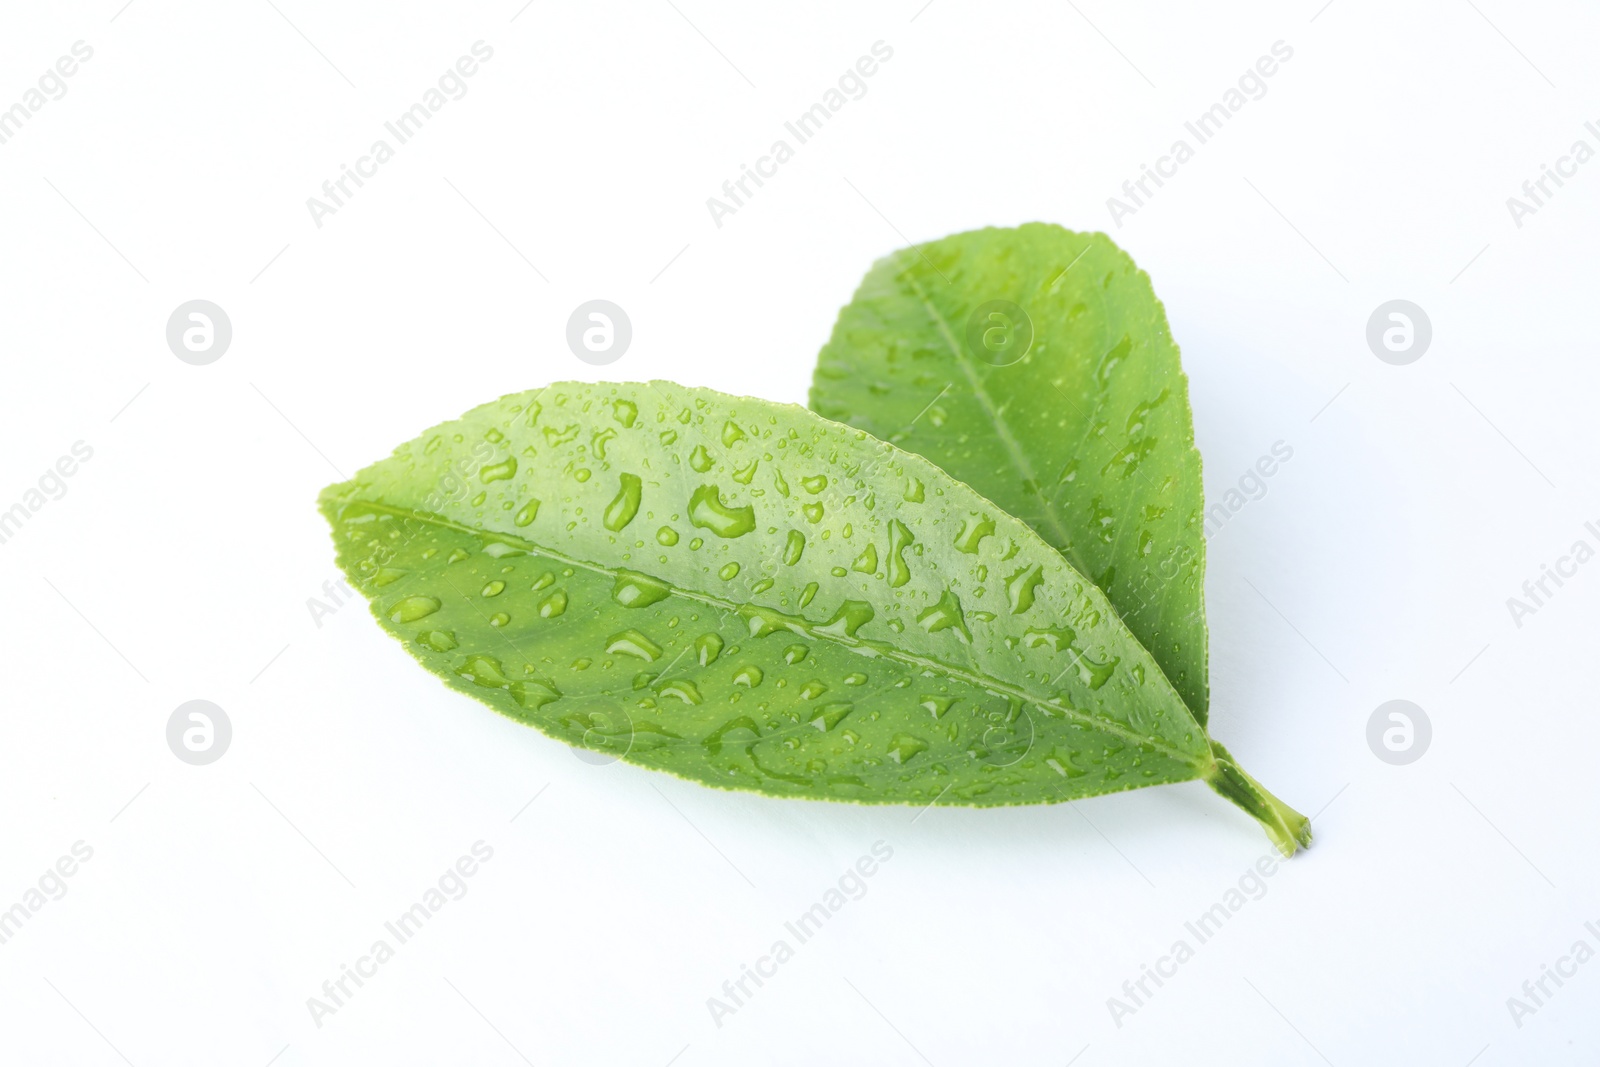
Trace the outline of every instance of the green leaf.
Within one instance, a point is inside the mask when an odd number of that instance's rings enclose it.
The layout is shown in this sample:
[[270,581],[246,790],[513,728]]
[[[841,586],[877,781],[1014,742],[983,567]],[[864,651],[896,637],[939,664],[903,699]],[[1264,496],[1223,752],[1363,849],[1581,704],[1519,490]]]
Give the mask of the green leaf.
[[1203,601],[1203,493],[1185,376],[1163,310],[1146,275],[1104,234],[1077,234],[1049,224],[968,232],[890,255],[872,267],[820,354],[810,400],[815,410],[924,456],[1026,522],[1102,589],[1132,632],[1153,655],[1202,726],[1208,713],[1207,640]]
[[800,408],[659,383],[590,385],[567,383],[503,398],[429,431],[320,497],[343,567],[383,625],[444,682],[562,741],[712,785],[784,796],[915,804],[993,805],[1053,802],[1166,782],[1204,778],[1253,812],[1288,852],[1306,831],[1213,746],[1156,664],[1094,586],[1028,527],[924,459]]

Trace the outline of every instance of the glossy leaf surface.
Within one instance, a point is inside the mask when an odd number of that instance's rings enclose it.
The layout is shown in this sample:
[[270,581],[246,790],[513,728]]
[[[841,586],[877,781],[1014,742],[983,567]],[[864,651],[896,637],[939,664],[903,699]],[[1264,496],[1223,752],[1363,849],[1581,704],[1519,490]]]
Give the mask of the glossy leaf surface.
[[429,431],[321,496],[342,565],[384,626],[445,683],[565,742],[713,785],[787,796],[874,802],[996,805],[1051,802],[1198,777],[1217,785],[1235,771],[1098,589],[1025,525],[924,459],[800,408],[660,383],[556,386],[503,398]]
[[1147,276],[1106,236],[1034,224],[964,233],[893,254],[873,266],[821,351],[811,396],[813,409],[926,457],[1027,523],[1102,589],[1134,634],[1145,644],[1202,726],[1208,712],[1207,641],[1203,602],[1204,550],[1200,456],[1194,446],[1187,382],[1164,313]]

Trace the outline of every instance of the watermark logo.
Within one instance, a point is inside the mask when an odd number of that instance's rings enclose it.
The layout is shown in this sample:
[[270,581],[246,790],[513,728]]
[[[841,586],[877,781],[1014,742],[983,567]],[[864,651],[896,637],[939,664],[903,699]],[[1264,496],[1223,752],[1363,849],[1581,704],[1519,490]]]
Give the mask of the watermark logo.
[[867,80],[894,56],[894,49],[880,39],[871,46],[871,55],[863,55],[837,79],[836,87],[827,88],[817,103],[813,104],[793,120],[784,123],[784,129],[794,143],[782,137],[774,139],[766,153],[756,158],[754,168],[742,162],[740,176],[724,181],[720,191],[722,195],[707,197],[706,205],[711,219],[717,229],[723,228],[725,218],[734,215],[749,202],[765,183],[778,175],[780,167],[795,156],[796,148],[817,136],[850,101],[862,99],[868,91]]
[[94,855],[94,849],[81,839],[71,844],[70,855],[63,854],[39,876],[35,885],[25,890],[17,902],[0,910],[0,945],[7,943],[48,903],[62,899],[69,892],[66,880],[78,873],[81,863],[87,863]]
[[171,313],[166,328],[167,343],[175,356],[186,363],[198,366],[210,364],[221,358],[230,346],[232,335],[231,321],[225,311],[215,303],[205,300],[192,300],[182,304]]
[[[1553,567],[1542,562],[1540,573],[1535,577],[1525,580],[1522,586],[1523,599],[1516,596],[1508,597],[1506,603],[1512,621],[1517,629],[1523,628],[1523,618],[1537,613],[1563,588],[1567,580],[1577,576],[1579,567],[1595,557],[1596,551],[1586,539],[1579,538],[1571,546],[1568,553],[1557,558]],[[1585,530],[1600,543],[1600,527],[1593,521],[1585,523]]]
[[166,729],[167,743],[174,754],[185,763],[198,766],[210,764],[221,758],[230,746],[232,734],[231,722],[225,711],[213,702],[202,700],[191,700],[179,706],[169,718]]
[[995,366],[1006,366],[1021,360],[1028,353],[1034,338],[1034,327],[1026,311],[1018,305],[1008,300],[992,300],[979,305],[969,317],[966,328],[966,340],[969,351],[979,360]]
[[634,744],[634,724],[626,709],[614,698],[598,696],[580,700],[563,718],[563,723],[582,731],[581,745],[570,746],[574,756],[582,762],[596,766],[606,766],[626,757]]
[[1271,44],[1270,54],[1261,56],[1241,73],[1234,87],[1229,87],[1221,97],[1193,120],[1184,123],[1184,129],[1194,143],[1182,137],[1175,139],[1166,153],[1155,158],[1154,168],[1142,162],[1139,177],[1123,181],[1121,189],[1123,197],[1108,197],[1106,204],[1112,220],[1120,229],[1124,218],[1135,214],[1151,200],[1159,189],[1178,175],[1180,167],[1195,157],[1197,147],[1216,137],[1249,102],[1261,100],[1268,92],[1268,80],[1294,57],[1294,49],[1282,39]]
[[1392,365],[1407,365],[1421,359],[1430,346],[1432,334],[1431,321],[1425,311],[1414,302],[1397,299],[1385,302],[1372,312],[1366,327],[1366,337],[1369,348],[1381,360]]
[[64,497],[69,489],[65,479],[72,477],[94,454],[93,448],[80,439],[71,446],[71,455],[61,455],[52,467],[46,469],[38,479],[37,486],[26,490],[19,502],[6,507],[0,504],[0,544],[6,543],[16,536],[29,519],[49,502]]
[[[1568,980],[1578,977],[1579,967],[1596,957],[1596,951],[1587,939],[1579,938],[1572,945],[1567,953],[1557,958],[1553,966],[1541,963],[1540,973],[1538,977],[1524,981],[1520,991],[1523,996],[1509,996],[1505,1004],[1517,1029],[1522,1029],[1526,1017],[1536,1014],[1555,996]],[[1600,941],[1600,926],[1592,921],[1585,923],[1585,932]]]
[[1124,980],[1119,995],[1107,997],[1106,1006],[1116,1028],[1122,1029],[1125,1019],[1138,1013],[1170,979],[1177,977],[1180,967],[1194,958],[1198,948],[1209,942],[1250,902],[1262,899],[1270,889],[1267,879],[1275,875],[1280,865],[1279,857],[1270,853],[1262,856],[1239,876],[1234,885],[1227,888],[1220,898],[1194,919],[1184,923],[1185,935],[1175,939],[1166,953],[1156,958],[1154,964],[1140,963],[1138,977]]
[[1036,735],[1030,714],[1024,706],[1013,706],[1004,711],[990,711],[987,716],[987,724],[977,739],[970,744],[967,752],[978,763],[999,768],[1011,766],[1022,760],[1033,747]]
[[37,80],[37,88],[31,87],[24,92],[20,101],[7,107],[0,103],[0,146],[16,136],[27,122],[50,102],[59,100],[67,94],[68,86],[65,80],[74,76],[80,70],[80,63],[87,63],[94,56],[94,49],[82,39],[71,45],[71,55],[60,56],[52,69],[46,69]]
[[356,157],[354,167],[341,163],[339,176],[325,181],[321,189],[322,197],[308,197],[305,205],[316,229],[323,229],[325,218],[346,207],[366,182],[379,174],[379,168],[395,158],[397,149],[416,137],[449,102],[461,100],[469,92],[467,80],[479,72],[481,65],[493,59],[494,49],[481,39],[470,45],[471,55],[462,55],[438,77],[436,84],[423,91],[419,101],[410,105],[394,119],[384,123],[384,130],[394,142],[381,137],[373,140],[366,153]]
[[616,362],[625,354],[631,342],[632,333],[631,322],[626,312],[618,305],[609,300],[589,300],[578,306],[569,317],[566,328],[566,337],[569,348],[581,360],[591,365],[602,366]]
[[1202,535],[1208,541],[1236,514],[1253,501],[1258,501],[1268,494],[1269,488],[1267,480],[1274,476],[1294,455],[1293,447],[1281,439],[1274,442],[1268,454],[1264,454],[1237,479],[1236,486],[1231,486],[1224,491],[1219,501],[1208,508],[1205,514]]
[[[1565,184],[1564,180],[1577,177],[1580,167],[1595,157],[1597,151],[1586,140],[1579,138],[1572,143],[1567,154],[1557,157],[1553,169],[1549,163],[1542,164],[1539,176],[1523,181],[1521,188],[1523,199],[1514,195],[1507,198],[1506,205],[1515,227],[1521,229],[1525,219],[1535,214],[1548,203]],[[1600,126],[1593,121],[1584,123],[1584,130],[1600,142]]]
[[1424,755],[1431,743],[1431,722],[1423,709],[1414,703],[1406,700],[1392,700],[1380,705],[1369,718],[1366,730],[1367,741],[1370,749],[1383,762],[1397,766],[1406,765],[1417,761]]
[[306,1005],[312,1021],[318,1030],[323,1027],[327,1018],[338,1013],[364,986],[366,981],[377,977],[380,968],[395,957],[398,948],[416,937],[447,904],[463,899],[469,892],[469,882],[494,856],[494,848],[481,838],[470,846],[470,855],[463,854],[426,889],[416,901],[394,919],[383,924],[386,936],[375,939],[366,953],[356,957],[353,965],[341,963],[338,975],[324,982],[319,993],[307,998]]
[[717,1029],[722,1028],[725,1019],[741,1010],[764,984],[778,975],[780,966],[794,958],[798,948],[814,938],[832,918],[850,902],[862,899],[868,892],[868,882],[894,854],[893,846],[879,839],[852,866],[847,868],[817,901],[791,921],[783,923],[787,936],[776,939],[767,952],[756,959],[754,966],[742,963],[738,977],[724,981],[719,996],[708,997],[706,1003],[712,1021]]

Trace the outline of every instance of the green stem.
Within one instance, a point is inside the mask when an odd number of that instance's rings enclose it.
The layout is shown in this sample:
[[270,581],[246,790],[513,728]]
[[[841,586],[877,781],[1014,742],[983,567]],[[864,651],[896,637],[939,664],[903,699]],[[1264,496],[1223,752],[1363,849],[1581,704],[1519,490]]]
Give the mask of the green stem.
[[1312,838],[1310,821],[1274,796],[1244,771],[1221,744],[1211,741],[1214,758],[1213,767],[1203,776],[1211,788],[1246,811],[1262,824],[1267,834],[1285,857],[1292,856],[1298,848],[1309,846]]

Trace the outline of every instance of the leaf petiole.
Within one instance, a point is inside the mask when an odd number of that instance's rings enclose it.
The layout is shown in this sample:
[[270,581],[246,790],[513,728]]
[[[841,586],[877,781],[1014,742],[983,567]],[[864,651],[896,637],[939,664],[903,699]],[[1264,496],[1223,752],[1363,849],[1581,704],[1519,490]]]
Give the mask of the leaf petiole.
[[1215,762],[1202,777],[1212,789],[1240,807],[1259,821],[1270,838],[1285,857],[1292,856],[1300,847],[1309,847],[1312,837],[1310,820],[1285,804],[1244,771],[1221,744],[1213,740],[1211,746]]

